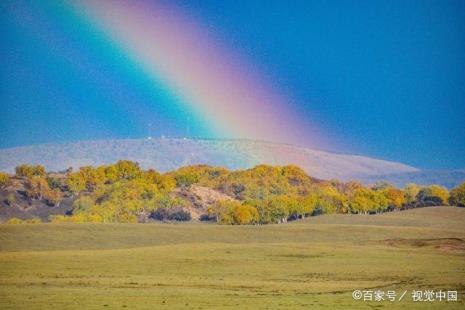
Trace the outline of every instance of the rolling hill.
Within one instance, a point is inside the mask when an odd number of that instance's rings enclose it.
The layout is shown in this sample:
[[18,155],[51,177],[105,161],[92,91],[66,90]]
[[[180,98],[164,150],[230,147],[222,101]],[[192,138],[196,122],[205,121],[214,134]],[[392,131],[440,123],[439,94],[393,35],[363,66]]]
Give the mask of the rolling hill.
[[411,172],[399,173],[383,175],[379,175],[364,177],[362,178],[365,183],[372,183],[376,181],[385,181],[390,183],[398,187],[401,187],[408,183],[413,183],[421,185],[425,185],[438,184],[450,189],[455,187],[461,183],[465,181],[465,168],[460,170],[422,170]]
[[44,165],[49,171],[59,171],[71,167],[76,168],[88,165],[99,165],[113,163],[121,159],[127,159],[139,162],[142,168],[152,168],[164,172],[188,165],[197,164],[205,164],[213,166],[221,166],[231,169],[245,169],[260,164],[282,165],[293,164],[300,166],[311,176],[322,179],[331,179],[335,178],[343,180],[356,179],[368,183],[378,180],[386,180],[401,186],[410,182],[421,184],[430,184],[435,183],[451,188],[465,180],[465,170],[447,171],[433,171],[421,170],[401,163],[388,161],[357,155],[339,154],[284,144],[250,140],[221,140],[161,138],[157,139],[129,139],[85,141],[57,144],[46,144],[0,149],[0,171],[13,172],[15,166],[24,163]]
[[242,169],[252,167],[258,164],[266,164],[279,165],[294,164],[300,166],[309,174],[315,177],[325,179],[338,178],[344,180],[386,174],[414,172],[419,169],[399,163],[375,159],[362,156],[337,154],[284,144],[247,140],[150,139],[126,139],[118,140],[81,141],[81,142],[57,144],[46,144],[12,148],[0,150],[0,171],[13,172],[15,166],[24,163],[44,165],[48,170],[57,171],[72,167],[76,168],[81,166],[109,164],[121,159],[128,159],[139,162],[143,168],[153,168],[163,172],[175,169],[181,166],[196,164],[206,164],[214,166],[221,166],[231,169]]

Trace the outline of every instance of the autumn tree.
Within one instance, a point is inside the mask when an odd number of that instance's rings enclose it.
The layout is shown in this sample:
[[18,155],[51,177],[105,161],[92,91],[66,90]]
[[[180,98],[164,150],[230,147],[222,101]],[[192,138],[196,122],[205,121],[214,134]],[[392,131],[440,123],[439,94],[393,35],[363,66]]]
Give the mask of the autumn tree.
[[232,200],[223,200],[217,202],[213,207],[209,208],[208,212],[210,217],[214,217],[216,219],[217,223],[224,224],[241,225],[258,223],[259,219],[259,215],[256,208],[253,206],[236,201]]
[[373,191],[367,188],[362,187],[355,190],[349,198],[349,207],[353,213],[361,213],[365,214],[372,210],[376,209],[375,201],[373,198]]
[[52,189],[47,191],[46,192],[44,196],[44,197],[47,203],[48,204],[55,207],[60,205],[61,202],[63,198],[63,193],[58,189]]
[[420,205],[425,206],[438,206],[448,204],[449,194],[448,190],[442,186],[436,185],[433,185],[421,188],[417,195],[417,201]]
[[80,197],[73,202],[72,209],[72,213],[75,214],[82,213],[86,212],[91,209],[92,206],[94,206],[94,199],[90,196],[85,195]]
[[240,225],[257,223],[259,220],[259,215],[257,209],[251,206],[244,204],[237,204],[233,206],[234,207],[230,210],[231,214],[231,218],[233,219],[233,224],[237,224]]
[[450,195],[449,200],[450,205],[461,207],[465,207],[465,182],[450,191]]
[[413,183],[407,183],[403,190],[405,197],[405,203],[408,205],[413,205],[417,200],[417,196],[421,188],[421,187]]
[[100,186],[104,184],[105,180],[105,172],[101,169],[96,169],[90,166],[82,167],[76,172],[70,173],[66,183],[68,187],[71,192],[78,193],[82,191],[94,191]]
[[266,224],[271,223],[276,223],[285,222],[289,214],[288,203],[289,203],[288,199],[284,196],[275,196],[263,201],[263,203],[257,203],[255,206],[258,212],[260,220],[260,223]]
[[406,199],[405,195],[403,191],[393,187],[391,187],[386,189],[385,188],[384,192],[388,201],[389,205],[390,208],[395,209],[393,210],[399,209],[405,204],[406,200]]
[[41,177],[38,177],[34,178],[29,178],[25,184],[26,194],[28,198],[42,200],[48,193],[50,190],[48,183],[45,178]]
[[141,170],[138,163],[132,161],[126,160],[119,160],[114,166],[116,173],[117,179],[123,179],[130,180],[138,177],[141,172]]
[[373,191],[383,190],[391,188],[394,188],[394,185],[386,181],[377,181],[369,187],[371,188],[369,189],[375,190]]
[[4,188],[10,184],[10,178],[8,174],[0,172],[0,188]]
[[34,165],[21,164],[23,165],[20,165],[15,168],[15,172],[17,177],[23,177],[30,178],[34,176],[40,177],[44,177],[46,174],[45,168],[41,165],[37,165],[33,166]]
[[175,175],[176,185],[179,187],[189,187],[199,181],[199,177],[198,176],[194,174],[190,174],[186,173],[186,174]]

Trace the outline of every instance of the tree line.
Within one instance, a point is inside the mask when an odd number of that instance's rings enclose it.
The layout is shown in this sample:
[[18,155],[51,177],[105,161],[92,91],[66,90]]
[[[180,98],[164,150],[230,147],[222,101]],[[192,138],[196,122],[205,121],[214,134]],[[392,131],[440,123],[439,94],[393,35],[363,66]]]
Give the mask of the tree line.
[[427,206],[453,205],[465,208],[465,182],[449,192],[446,188],[438,185],[421,186],[414,184],[408,184],[401,189],[385,182],[379,182],[366,186],[356,181],[320,180],[307,175],[301,168],[292,165],[282,166],[259,165],[251,169],[231,171],[227,169],[202,165],[188,166],[163,174],[151,169],[147,170],[141,169],[138,163],[122,159],[115,164],[96,167],[82,167],[76,171],[69,169],[61,173],[47,173],[44,167],[37,165],[21,165],[16,167],[14,176],[0,172],[0,187],[5,188],[11,184],[12,178],[22,179],[24,186],[24,195],[29,199],[42,201],[52,207],[59,206],[64,198],[73,199],[72,210],[66,215],[57,215],[49,217],[51,222],[138,222],[142,216],[160,220],[190,220],[188,209],[189,202],[176,194],[181,189],[188,190],[193,184],[216,190],[233,198],[229,200],[219,200],[207,209],[201,219],[215,221],[221,224],[262,224],[279,223],[321,214],[361,214],[378,213]]

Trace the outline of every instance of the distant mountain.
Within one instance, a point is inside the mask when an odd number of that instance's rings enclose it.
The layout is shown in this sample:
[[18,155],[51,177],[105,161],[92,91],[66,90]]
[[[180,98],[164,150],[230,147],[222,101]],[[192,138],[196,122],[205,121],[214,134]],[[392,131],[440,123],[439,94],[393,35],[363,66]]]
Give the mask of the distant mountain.
[[330,179],[335,178],[343,180],[354,179],[362,179],[379,175],[398,174],[419,171],[416,168],[399,163],[355,155],[337,154],[284,144],[247,140],[211,140],[189,139],[126,139],[122,140],[104,140],[57,144],[46,144],[4,149],[0,150],[0,171],[13,172],[15,166],[24,163],[44,165],[49,171],[58,171],[71,167],[75,168],[87,165],[99,165],[113,163],[121,159],[128,159],[139,162],[142,168],[153,168],[163,172],[175,169],[181,166],[196,164],[205,164],[213,166],[221,166],[231,169],[240,169],[249,168],[259,164],[283,165],[294,164],[303,168],[309,175],[323,179]]
[[424,170],[412,172],[383,175],[364,177],[360,178],[366,183],[372,183],[376,181],[386,181],[399,187],[401,187],[408,183],[415,183],[420,185],[424,185],[437,184],[444,186],[450,189],[465,181],[465,169],[460,170]]

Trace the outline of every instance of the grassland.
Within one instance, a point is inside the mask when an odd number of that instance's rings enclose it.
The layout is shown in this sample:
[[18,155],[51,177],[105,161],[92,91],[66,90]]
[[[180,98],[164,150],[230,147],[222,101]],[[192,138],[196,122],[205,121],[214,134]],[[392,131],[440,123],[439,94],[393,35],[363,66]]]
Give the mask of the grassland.
[[[465,208],[437,207],[371,216],[347,215],[320,216],[288,224],[260,226],[222,226],[210,224],[66,224],[0,225],[0,309],[136,309],[205,309],[209,308],[250,309],[300,308],[357,309],[388,308],[411,309],[463,309],[465,305]],[[412,303],[410,293],[400,302],[372,302],[354,301],[350,295],[354,289],[395,290],[400,294],[405,290],[459,290],[459,302]]]

